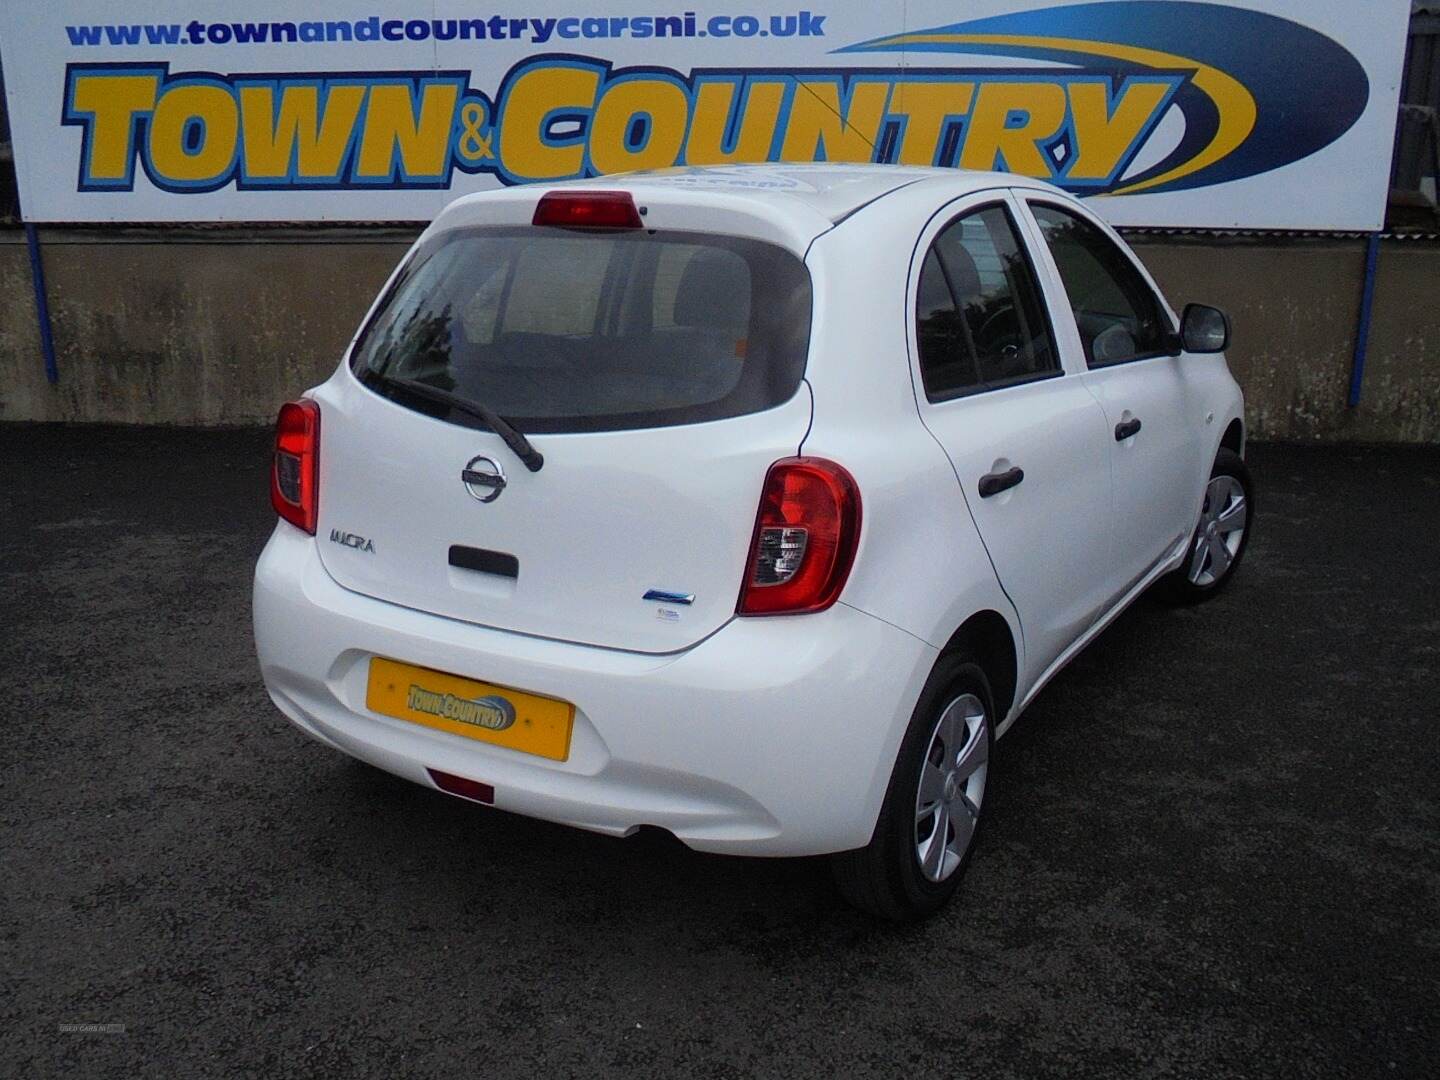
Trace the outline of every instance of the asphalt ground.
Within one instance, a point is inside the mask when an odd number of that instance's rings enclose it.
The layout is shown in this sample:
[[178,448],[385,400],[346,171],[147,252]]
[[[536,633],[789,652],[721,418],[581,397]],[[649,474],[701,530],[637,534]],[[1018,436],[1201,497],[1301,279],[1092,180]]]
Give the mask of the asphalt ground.
[[[272,523],[266,495],[267,433],[0,426],[0,1074],[7,1076],[461,1076],[1434,1077],[1440,1042],[1440,673],[1440,450],[1252,447],[1260,516],[1246,562],[1227,594],[1193,611],[1139,602],[1042,694],[997,750],[985,830],[957,903],[919,927],[881,926],[841,905],[822,860],[766,861],[698,855],[666,840],[603,838],[478,807],[356,765],[294,732],[267,700],[254,663],[249,612],[250,572]],[[78,1024],[123,1025],[123,1031],[81,1033]]]

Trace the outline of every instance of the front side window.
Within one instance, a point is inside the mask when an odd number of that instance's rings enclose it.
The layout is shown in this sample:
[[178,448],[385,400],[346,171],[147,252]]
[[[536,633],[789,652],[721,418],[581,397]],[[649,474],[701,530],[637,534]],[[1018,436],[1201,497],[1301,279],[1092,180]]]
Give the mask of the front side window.
[[1052,205],[1031,203],[1031,209],[1053,257],[1070,302],[1084,348],[1088,366],[1093,368],[1168,353],[1174,328],[1154,292],[1127,256],[1094,224]]
[[[483,405],[526,432],[577,432],[667,426],[741,415],[780,405],[796,392],[804,371],[811,317],[811,282],[800,259],[777,246],[744,238],[677,232],[581,232],[533,227],[470,229],[441,234],[416,252],[358,340],[351,361],[357,376],[383,392],[384,377],[419,382]],[[432,406],[406,397],[403,403],[427,412]]]
[[935,240],[923,261],[918,287],[916,323],[920,368],[928,400],[934,401],[1059,373],[1056,354],[1034,276],[1007,209],[997,205],[976,210],[948,224]]

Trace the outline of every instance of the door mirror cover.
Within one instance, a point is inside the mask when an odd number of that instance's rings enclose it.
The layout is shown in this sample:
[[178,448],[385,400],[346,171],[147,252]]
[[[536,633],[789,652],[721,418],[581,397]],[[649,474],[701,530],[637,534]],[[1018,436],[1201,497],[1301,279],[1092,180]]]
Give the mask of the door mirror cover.
[[1186,352],[1202,354],[1223,352],[1228,346],[1230,339],[1230,323],[1227,315],[1220,309],[1200,304],[1192,303],[1186,306],[1182,314],[1180,335],[1183,347]]

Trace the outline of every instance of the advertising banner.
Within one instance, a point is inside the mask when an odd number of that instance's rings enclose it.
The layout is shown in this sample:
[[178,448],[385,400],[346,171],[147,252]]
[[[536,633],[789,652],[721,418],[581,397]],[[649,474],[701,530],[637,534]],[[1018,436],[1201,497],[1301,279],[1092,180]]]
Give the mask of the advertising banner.
[[247,0],[184,4],[139,0],[57,0],[0,5],[0,42],[24,217],[35,222],[425,220],[460,193],[632,171],[750,162],[874,162],[1020,172],[1097,199],[1097,209],[1117,225],[1369,230],[1380,227],[1387,189],[1409,0],[1087,0],[919,0],[828,3],[823,0],[744,0],[657,7],[654,0],[474,4],[460,0]]

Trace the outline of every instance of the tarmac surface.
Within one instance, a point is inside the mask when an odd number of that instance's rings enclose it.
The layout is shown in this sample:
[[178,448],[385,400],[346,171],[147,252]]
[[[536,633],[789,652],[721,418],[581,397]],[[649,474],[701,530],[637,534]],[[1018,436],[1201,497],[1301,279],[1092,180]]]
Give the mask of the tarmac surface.
[[1142,599],[1045,691],[997,749],[984,834],[956,903],[933,921],[904,929],[879,925],[841,905],[823,860],[767,861],[695,855],[669,839],[607,839],[478,807],[355,764],[295,732],[267,700],[254,663],[249,604],[252,567],[272,524],[266,487],[268,433],[0,426],[0,1076],[219,1076],[1434,1077],[1440,1023],[1440,450],[1254,446],[1249,457],[1260,487],[1258,529],[1233,587],[1207,606],[1179,611]]

